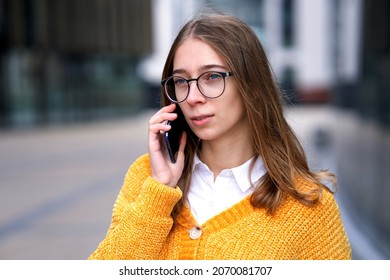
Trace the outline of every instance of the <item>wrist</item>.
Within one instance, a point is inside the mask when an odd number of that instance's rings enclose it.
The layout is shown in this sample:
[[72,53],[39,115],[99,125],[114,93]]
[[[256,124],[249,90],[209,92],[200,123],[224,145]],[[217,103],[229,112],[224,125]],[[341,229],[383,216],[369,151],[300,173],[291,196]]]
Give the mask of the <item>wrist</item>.
[[159,176],[152,174],[151,177],[158,182],[164,185],[168,186],[172,188],[175,188],[177,185],[177,181],[170,180],[170,179],[163,176]]

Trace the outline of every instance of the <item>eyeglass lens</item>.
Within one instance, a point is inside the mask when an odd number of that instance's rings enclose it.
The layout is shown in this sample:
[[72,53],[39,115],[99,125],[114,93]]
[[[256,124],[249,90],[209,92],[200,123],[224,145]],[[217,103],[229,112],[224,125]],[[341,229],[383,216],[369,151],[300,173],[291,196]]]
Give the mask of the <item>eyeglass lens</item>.
[[196,79],[189,79],[189,80],[179,76],[173,76],[166,80],[165,85],[165,89],[166,93],[171,100],[175,102],[180,102],[184,101],[187,97],[189,93],[190,89],[190,82],[197,82],[197,86],[199,90],[205,97],[210,98],[216,98],[220,96],[223,92],[225,87],[225,81],[224,77],[221,73],[215,72],[205,72]]

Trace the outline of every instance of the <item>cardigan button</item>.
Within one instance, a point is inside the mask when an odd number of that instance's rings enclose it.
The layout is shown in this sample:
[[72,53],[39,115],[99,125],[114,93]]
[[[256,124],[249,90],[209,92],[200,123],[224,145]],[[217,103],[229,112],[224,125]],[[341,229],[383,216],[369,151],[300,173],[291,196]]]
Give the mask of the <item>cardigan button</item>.
[[194,227],[189,230],[189,237],[194,240],[198,239],[202,234],[202,231],[200,227]]

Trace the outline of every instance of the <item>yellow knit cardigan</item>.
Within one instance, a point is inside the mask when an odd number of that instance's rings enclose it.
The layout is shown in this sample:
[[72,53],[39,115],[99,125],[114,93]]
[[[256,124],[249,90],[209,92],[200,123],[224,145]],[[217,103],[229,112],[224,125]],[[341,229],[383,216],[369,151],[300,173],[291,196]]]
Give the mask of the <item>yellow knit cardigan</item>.
[[[154,180],[151,176],[148,154],[139,158],[129,169],[125,178],[124,184],[114,205],[112,221],[106,236],[95,251],[90,255],[89,259],[213,259],[221,260],[290,259],[351,259],[350,245],[344,229],[337,204],[332,194],[325,191],[320,203],[316,206],[312,207],[305,206],[289,196],[277,211],[275,215],[268,215],[264,209],[258,209],[253,207],[250,202],[249,196],[225,211],[212,218],[202,225],[198,225],[193,217],[189,208],[185,207],[174,222],[171,216],[171,211],[183,194],[179,188],[171,188]],[[310,187],[310,183],[298,179],[298,184],[304,188]]]

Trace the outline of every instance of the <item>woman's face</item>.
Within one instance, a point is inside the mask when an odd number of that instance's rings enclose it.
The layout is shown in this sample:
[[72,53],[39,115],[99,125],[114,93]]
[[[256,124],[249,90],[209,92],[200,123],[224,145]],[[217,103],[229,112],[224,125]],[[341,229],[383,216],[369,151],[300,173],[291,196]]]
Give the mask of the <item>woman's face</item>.
[[[225,78],[225,89],[223,93],[220,97],[213,99],[208,99],[201,94],[195,82],[190,82],[190,91],[186,100],[179,104],[188,124],[192,130],[198,137],[204,141],[233,140],[239,140],[240,138],[249,136],[249,127],[245,112],[244,105],[240,97],[236,84],[234,76]],[[196,38],[187,38],[178,48],[174,57],[173,74],[182,76],[187,79],[192,79],[197,78],[202,74],[207,71],[230,72],[221,56],[208,44]]]

